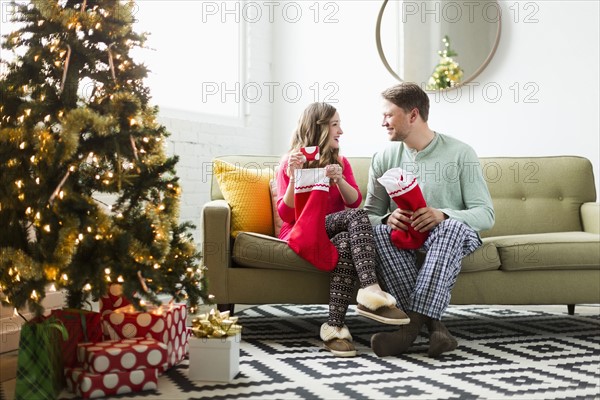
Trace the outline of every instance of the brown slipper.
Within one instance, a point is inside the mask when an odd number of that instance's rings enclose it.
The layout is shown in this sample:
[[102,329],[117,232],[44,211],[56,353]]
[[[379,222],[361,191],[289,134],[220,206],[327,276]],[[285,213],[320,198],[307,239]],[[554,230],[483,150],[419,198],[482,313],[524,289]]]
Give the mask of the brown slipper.
[[371,310],[361,304],[357,304],[357,312],[361,315],[374,320],[385,324],[394,325],[405,325],[410,323],[410,319],[403,311],[398,308],[394,306],[384,306],[380,307],[375,310]]
[[356,356],[356,350],[353,344],[349,340],[343,339],[336,339],[338,338],[327,341],[324,342],[324,347],[328,350],[334,355],[338,357],[352,357]]

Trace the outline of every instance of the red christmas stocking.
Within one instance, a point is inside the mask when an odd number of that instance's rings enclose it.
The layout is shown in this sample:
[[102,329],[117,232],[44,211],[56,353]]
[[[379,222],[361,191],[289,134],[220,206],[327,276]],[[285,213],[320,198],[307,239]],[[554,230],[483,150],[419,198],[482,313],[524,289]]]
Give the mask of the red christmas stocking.
[[[394,168],[389,170],[382,176],[378,180],[386,189],[391,198],[393,199],[400,209],[405,210],[415,211],[420,208],[426,207],[426,203],[415,176],[399,168]],[[407,231],[401,230],[393,230],[391,234],[391,240],[399,249],[417,249],[421,247],[428,236],[429,232],[419,232],[409,225]]]
[[329,198],[329,178],[325,177],[325,168],[313,168],[309,169],[296,170],[295,177],[295,193],[294,197],[296,222],[293,227],[288,242],[289,247],[297,254],[320,270],[329,271],[333,270],[337,264],[338,258],[337,250],[327,235],[325,227],[325,220]]

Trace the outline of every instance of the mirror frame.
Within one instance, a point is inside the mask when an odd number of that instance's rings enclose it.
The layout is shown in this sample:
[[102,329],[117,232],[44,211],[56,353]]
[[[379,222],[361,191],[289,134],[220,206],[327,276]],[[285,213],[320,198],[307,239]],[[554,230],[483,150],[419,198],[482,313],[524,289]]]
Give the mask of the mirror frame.
[[[425,91],[434,93],[439,92],[448,91],[462,86],[474,80],[487,66],[493,57],[496,51],[500,41],[502,21],[501,12],[498,13],[498,25],[496,33],[496,40],[490,52],[479,68],[464,80],[459,83],[459,84],[449,88],[434,90],[428,90],[424,88]],[[401,82],[405,81],[396,73],[390,65],[384,53],[381,41],[381,25],[384,12],[389,0],[384,0],[379,12],[376,25],[376,39],[377,49],[381,60],[388,71],[394,78]],[[496,0],[495,2],[500,10],[500,3]]]

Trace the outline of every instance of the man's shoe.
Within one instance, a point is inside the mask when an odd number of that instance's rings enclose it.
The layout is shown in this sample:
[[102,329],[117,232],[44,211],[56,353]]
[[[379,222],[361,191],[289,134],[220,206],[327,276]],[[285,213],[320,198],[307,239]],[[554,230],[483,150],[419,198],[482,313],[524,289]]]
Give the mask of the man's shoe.
[[378,357],[395,356],[402,354],[409,348],[412,343],[410,340],[405,340],[395,332],[382,332],[374,334],[371,338],[371,348]]
[[428,353],[428,357],[436,358],[445,353],[455,350],[458,346],[458,342],[451,334],[441,320],[436,320],[432,319],[427,322],[428,331],[429,329],[430,343]]
[[375,354],[380,357],[393,356],[397,356],[407,351],[414,342],[419,334],[422,325],[428,322],[429,317],[415,312],[409,312],[410,323],[400,327],[396,332],[383,332],[375,334],[371,338],[371,347]]
[[352,357],[356,356],[356,350],[354,346],[351,342],[346,339],[334,339],[324,342],[324,347],[328,350],[334,355],[338,357]]
[[382,323],[392,325],[404,325],[410,323],[410,319],[403,311],[398,308],[394,306],[384,306],[380,307],[375,310],[371,310],[361,304],[357,304],[357,310],[358,314],[362,315],[369,318]]
[[430,336],[430,345],[428,351],[428,357],[436,358],[440,356],[444,353],[453,351],[458,347],[458,343],[454,337],[450,336],[438,331],[434,331]]

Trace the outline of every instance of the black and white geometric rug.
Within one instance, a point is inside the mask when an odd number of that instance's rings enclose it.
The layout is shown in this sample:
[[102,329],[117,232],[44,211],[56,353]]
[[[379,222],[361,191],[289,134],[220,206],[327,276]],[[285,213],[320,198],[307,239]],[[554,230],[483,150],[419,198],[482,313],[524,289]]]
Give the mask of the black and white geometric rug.
[[591,399],[600,397],[600,320],[599,316],[583,317],[508,309],[492,309],[485,307],[449,308],[444,318],[449,329],[460,343],[457,350],[438,359],[427,358],[428,340],[424,332],[409,353],[398,357],[379,358],[370,350],[370,338],[374,333],[396,329],[356,315],[353,306],[346,320],[360,354],[354,358],[336,358],[320,347],[319,327],[327,318],[327,306],[278,305],[249,308],[239,315],[243,329],[240,360],[240,374],[228,385],[204,385],[186,380],[186,367],[182,365],[168,374],[180,393],[192,399],[452,399],[498,399],[507,398],[530,399]]
[[[518,309],[479,307],[450,307],[444,317],[446,325],[459,342],[458,349],[437,359],[427,357],[428,339],[424,330],[409,352],[399,357],[378,358],[369,348],[370,338],[374,333],[395,329],[357,315],[352,306],[346,320],[359,354],[353,358],[336,358],[322,348],[318,334],[320,325],[327,319],[327,307],[323,305],[267,305],[248,308],[237,314],[243,327],[239,373],[231,383],[214,383],[188,380],[188,360],[173,368],[159,379],[159,390],[119,396],[114,398],[175,399],[483,399],[600,399],[600,315],[580,316]],[[62,398],[73,398],[66,393]]]

